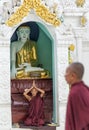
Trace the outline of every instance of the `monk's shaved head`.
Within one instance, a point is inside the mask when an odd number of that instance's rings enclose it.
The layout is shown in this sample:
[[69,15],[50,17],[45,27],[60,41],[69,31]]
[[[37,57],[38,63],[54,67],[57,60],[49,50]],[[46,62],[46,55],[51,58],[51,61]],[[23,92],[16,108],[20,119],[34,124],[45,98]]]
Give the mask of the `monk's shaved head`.
[[68,68],[70,71],[76,74],[77,78],[81,80],[83,76],[84,72],[84,67],[82,63],[78,62],[74,62],[70,64]]

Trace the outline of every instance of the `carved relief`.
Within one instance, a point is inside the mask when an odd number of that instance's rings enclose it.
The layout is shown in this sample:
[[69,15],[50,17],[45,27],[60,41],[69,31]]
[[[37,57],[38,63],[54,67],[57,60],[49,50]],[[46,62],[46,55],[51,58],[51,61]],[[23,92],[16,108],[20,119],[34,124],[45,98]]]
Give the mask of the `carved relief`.
[[0,72],[0,80],[1,78],[0,83],[0,104],[5,104],[10,103],[10,89],[9,91],[10,82],[9,84],[10,78],[10,74],[9,69],[10,71],[9,67],[10,69],[9,58],[10,58],[9,51],[9,47],[0,47],[0,55],[1,53],[2,57],[0,57],[0,62],[3,64],[0,64],[1,71]]
[[73,1],[69,0],[64,0],[66,1],[62,0],[63,6],[66,8],[72,9],[71,8],[73,9],[74,7],[76,9],[80,7],[81,8],[87,7],[88,9],[89,5],[89,1],[87,0],[71,0]]
[[4,24],[0,24],[0,37],[3,38],[9,38],[10,37],[11,29]]
[[10,128],[11,126],[11,117],[10,119],[11,115],[10,107],[6,106],[1,107],[0,105],[0,128],[4,128],[2,129],[6,128]]
[[69,51],[68,53],[69,48],[69,46],[72,51],[71,53],[70,51],[70,56],[72,60],[75,60],[75,55],[76,55],[74,51],[73,52],[74,48],[74,47],[76,43],[74,36],[73,29],[71,25],[68,25],[68,26],[64,24],[63,23],[59,29],[57,29],[56,34],[58,40],[57,47],[57,60],[58,72],[57,70],[58,76],[58,84],[60,84],[59,91],[59,100],[62,104],[62,102],[66,102],[69,90],[69,86],[67,84],[65,80],[65,76],[64,78],[66,68],[69,63]]
[[2,91],[4,93],[0,93],[0,104],[3,104],[10,103],[10,99],[11,100],[9,96],[8,97],[8,93],[11,93],[7,91],[8,92]]
[[59,32],[55,32],[59,35],[60,32],[60,35],[66,35],[64,36],[69,35],[73,35],[73,31],[72,26],[71,24],[62,23],[58,29],[56,30]]
[[64,78],[65,70],[66,67],[68,63],[68,52],[67,47],[65,50],[63,47],[59,48],[58,46],[57,50],[57,54],[58,60],[57,58],[58,62],[58,65],[57,63],[58,69],[58,84],[60,84],[59,93],[59,101],[66,101],[67,97],[67,93],[68,95],[67,91],[68,91],[66,87],[66,83]]
[[71,7],[75,8],[76,7],[75,0],[70,1],[72,0],[64,0],[66,1],[62,0],[63,6],[66,8],[71,8]]
[[19,7],[21,3],[19,2],[22,0],[17,1],[19,0],[12,0],[14,1],[10,0],[5,1],[1,0],[0,3],[0,37],[4,37],[5,38],[6,36],[7,38],[10,32],[10,28],[9,28],[5,25],[6,19],[7,21],[12,14],[13,14],[17,7]]

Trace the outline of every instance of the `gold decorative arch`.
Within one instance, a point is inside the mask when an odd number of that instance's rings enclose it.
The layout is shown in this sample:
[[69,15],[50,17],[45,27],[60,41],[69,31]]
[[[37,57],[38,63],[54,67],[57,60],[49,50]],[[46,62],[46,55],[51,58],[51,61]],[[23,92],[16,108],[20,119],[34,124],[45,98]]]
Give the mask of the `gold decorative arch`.
[[58,18],[57,17],[55,13],[51,13],[50,11],[45,5],[41,4],[41,0],[24,0],[23,4],[19,7],[15,13],[11,15],[11,17],[6,21],[6,25],[7,25],[11,27],[17,24],[22,21],[23,18],[28,15],[29,11],[32,9],[34,9],[37,15],[47,22],[55,26],[59,26],[61,23],[60,19]]

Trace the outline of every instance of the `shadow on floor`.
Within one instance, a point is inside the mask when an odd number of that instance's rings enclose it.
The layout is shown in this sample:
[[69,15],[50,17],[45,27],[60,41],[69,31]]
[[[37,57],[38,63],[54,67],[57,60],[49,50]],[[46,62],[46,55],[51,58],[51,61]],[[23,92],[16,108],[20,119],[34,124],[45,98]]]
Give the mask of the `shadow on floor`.
[[40,127],[34,126],[26,126],[22,124],[20,124],[20,128],[25,128],[29,129],[29,128],[33,130],[56,130],[56,126],[46,126],[48,125],[42,126],[38,126]]

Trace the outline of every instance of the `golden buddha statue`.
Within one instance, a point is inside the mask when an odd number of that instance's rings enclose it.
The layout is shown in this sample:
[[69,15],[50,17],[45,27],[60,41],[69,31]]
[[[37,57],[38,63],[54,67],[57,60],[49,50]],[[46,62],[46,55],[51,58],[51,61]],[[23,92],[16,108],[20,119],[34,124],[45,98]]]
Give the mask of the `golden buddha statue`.
[[49,72],[46,72],[43,68],[39,67],[37,67],[38,63],[36,48],[36,44],[38,44],[34,41],[30,40],[29,36],[30,34],[30,27],[28,26],[20,26],[17,30],[16,32],[18,37],[18,40],[11,43],[11,78],[25,78],[35,76],[41,77],[41,74],[43,78],[43,71],[45,76],[46,75],[47,77],[48,73]]

